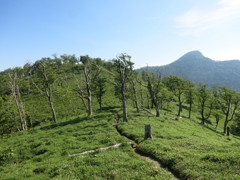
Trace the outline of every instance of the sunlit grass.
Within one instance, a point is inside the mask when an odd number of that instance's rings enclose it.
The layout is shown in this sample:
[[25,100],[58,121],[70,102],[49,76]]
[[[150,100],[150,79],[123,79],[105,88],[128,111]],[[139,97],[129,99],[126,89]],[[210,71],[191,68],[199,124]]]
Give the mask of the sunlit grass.
[[[130,123],[121,123],[119,126],[120,131],[127,136],[136,140],[139,142],[138,150],[146,154],[152,155],[162,163],[177,173],[183,178],[198,179],[198,178],[209,179],[240,179],[240,171],[239,167],[240,163],[240,141],[232,136],[229,137],[222,135],[221,131],[216,131],[213,129],[214,125],[202,126],[198,118],[198,114],[194,113],[192,118],[190,119],[182,117],[177,119],[174,111],[173,113],[162,111],[162,116],[158,118],[150,116],[146,116],[146,114],[138,114],[132,113]],[[151,124],[153,136],[153,140],[144,140],[144,124]]]
[[[69,120],[60,122],[56,124],[47,124],[25,132],[21,132],[6,136],[1,139],[0,156],[0,175],[1,179],[61,179],[143,179],[170,179],[173,177],[166,170],[157,168],[153,164],[142,159],[136,156],[132,150],[128,139],[119,135],[117,131],[112,127],[115,117],[113,113],[109,112],[106,112],[97,114],[91,118],[85,116],[76,117]],[[111,148],[105,151],[97,151],[92,153],[71,157],[68,155],[107,146],[122,142],[124,144],[118,148]]]

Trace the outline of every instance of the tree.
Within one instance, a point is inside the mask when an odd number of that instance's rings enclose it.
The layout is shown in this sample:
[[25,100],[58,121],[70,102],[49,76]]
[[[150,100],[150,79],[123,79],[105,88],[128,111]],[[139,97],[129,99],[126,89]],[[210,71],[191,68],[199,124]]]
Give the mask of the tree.
[[178,112],[177,116],[181,116],[182,106],[185,100],[184,98],[184,94],[186,93],[188,85],[189,85],[189,81],[186,80],[176,76],[167,76],[169,77],[165,77],[163,81],[167,88],[174,94],[177,99],[178,105]]
[[200,122],[204,125],[206,120],[210,117],[213,105],[212,95],[211,91],[206,87],[208,86],[200,82],[199,85],[199,87],[197,89],[198,102],[200,111],[201,117],[202,122]]
[[239,137],[240,133],[240,114],[238,113],[236,113],[234,118],[233,123],[231,126],[231,133],[235,135],[238,135]]
[[234,116],[239,105],[240,99],[240,98],[239,94],[235,91],[228,88],[224,86],[219,86],[218,91],[217,89],[218,95],[218,102],[222,111],[225,116],[224,127],[224,133],[228,132],[227,131],[227,127],[229,122],[233,120]]
[[99,104],[99,109],[101,113],[102,110],[102,98],[106,91],[105,87],[106,85],[106,78],[100,76],[99,75],[96,79],[94,86],[94,90],[97,100]]
[[156,76],[153,74],[146,71],[144,71],[142,75],[143,76],[143,80],[145,81],[147,85],[144,84],[140,81],[138,81],[141,85],[147,88],[150,95],[151,100],[153,105],[154,105],[156,113],[156,117],[160,117],[160,102],[158,96],[159,93],[161,88],[161,76],[160,72],[158,76]]
[[164,85],[161,86],[163,86],[158,94],[159,104],[160,102],[160,108],[163,109],[167,109],[165,110],[169,111],[169,106],[172,101],[173,101],[174,97],[173,93],[168,90]]
[[96,81],[101,72],[101,67],[95,61],[99,59],[93,59],[88,56],[81,56],[80,58],[80,62],[83,63],[79,66],[78,67],[80,71],[81,75],[81,81],[78,81],[77,77],[75,75],[75,79],[78,87],[76,91],[77,91],[81,99],[88,114],[88,116],[92,116],[92,91],[94,84]]
[[122,54],[121,54],[115,59],[113,61],[114,66],[117,74],[115,80],[116,81],[114,84],[117,88],[121,95],[122,104],[123,114],[123,120],[124,122],[128,122],[127,111],[126,92],[126,86],[129,82],[132,74],[133,74],[133,67],[134,63],[132,62],[131,61],[131,56],[128,55],[124,53]]
[[133,72],[133,76],[130,81],[131,87],[131,96],[133,100],[134,104],[134,106],[139,114],[140,111],[139,102],[139,100],[137,92],[137,82],[136,78],[137,80],[137,75],[138,75],[136,71],[134,74]]
[[56,78],[56,76],[54,60],[53,60],[49,58],[42,58],[42,59],[36,62],[35,63],[33,66],[33,75],[35,75],[35,78],[32,78],[33,82],[32,80],[33,83],[40,92],[42,94],[46,96],[48,100],[50,109],[51,109],[52,117],[55,124],[57,122],[57,118],[56,113],[54,108],[53,97],[53,83],[55,82]]
[[189,82],[188,83],[186,93],[186,103],[189,104],[188,110],[189,110],[188,116],[189,120],[191,117],[192,107],[194,103],[194,101],[196,97],[196,92],[195,85],[193,83]]
[[20,69],[16,68],[11,72],[13,73],[9,73],[9,86],[11,90],[11,95],[15,103],[19,117],[20,117],[21,127],[22,130],[27,130],[27,123],[26,119],[25,110],[21,95],[19,85],[19,75]]

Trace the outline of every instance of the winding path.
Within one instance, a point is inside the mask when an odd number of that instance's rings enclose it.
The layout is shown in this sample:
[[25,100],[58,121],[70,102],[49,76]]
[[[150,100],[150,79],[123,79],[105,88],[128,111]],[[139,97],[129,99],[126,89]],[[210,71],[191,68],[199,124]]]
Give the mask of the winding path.
[[145,160],[146,161],[154,163],[157,168],[163,168],[170,172],[171,173],[173,178],[176,179],[180,179],[182,178],[178,177],[178,173],[177,175],[176,173],[172,171],[167,168],[166,168],[158,161],[153,157],[152,157],[148,155],[144,154],[137,149],[138,143],[134,141],[128,137],[121,133],[121,130],[120,132],[118,128],[119,118],[120,116],[117,111],[116,114],[116,118],[115,122],[112,125],[117,131],[120,135],[125,137],[132,141],[132,147],[133,151],[135,154],[136,155],[141,158]]
[[[117,131],[120,135],[125,137],[132,141],[128,144],[131,144],[133,151],[135,154],[137,156],[145,160],[146,161],[151,162],[156,165],[154,166],[158,168],[163,168],[170,172],[172,174],[172,178],[175,179],[180,179],[177,174],[167,168],[166,168],[158,161],[153,157],[144,154],[137,149],[138,143],[129,138],[121,133],[118,128],[118,124],[120,116],[119,115],[117,111],[116,114],[116,118],[115,122],[112,125]],[[86,154],[98,151],[106,150],[110,148],[117,148],[121,146],[122,144],[123,143],[119,143],[111,146],[99,148],[94,150],[90,150],[78,153],[73,154],[69,154],[70,157],[75,156]]]

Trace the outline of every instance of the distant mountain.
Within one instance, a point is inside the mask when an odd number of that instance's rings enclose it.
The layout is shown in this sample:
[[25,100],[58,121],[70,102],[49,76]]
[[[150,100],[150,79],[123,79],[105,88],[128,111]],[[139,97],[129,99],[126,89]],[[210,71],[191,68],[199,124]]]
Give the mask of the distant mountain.
[[216,85],[223,85],[235,90],[240,91],[240,61],[238,60],[219,61],[215,61],[202,55],[202,53],[198,51],[191,51],[172,63],[164,66],[160,66],[144,67],[139,69],[140,72],[147,69],[151,72],[156,73],[160,72],[164,76],[173,75],[181,77],[189,80],[195,83],[202,82],[209,85],[210,87]]

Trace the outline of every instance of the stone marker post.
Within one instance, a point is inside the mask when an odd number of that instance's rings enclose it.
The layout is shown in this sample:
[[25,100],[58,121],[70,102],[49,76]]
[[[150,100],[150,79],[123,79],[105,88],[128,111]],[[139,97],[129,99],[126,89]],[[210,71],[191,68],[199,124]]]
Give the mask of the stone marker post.
[[152,139],[152,134],[151,125],[145,125],[145,138],[143,139],[150,139],[148,138]]

